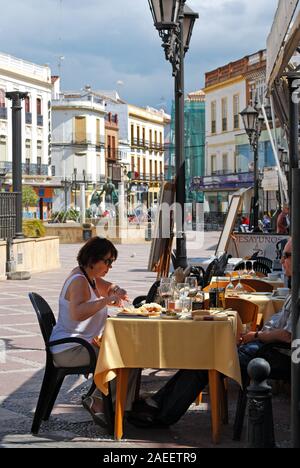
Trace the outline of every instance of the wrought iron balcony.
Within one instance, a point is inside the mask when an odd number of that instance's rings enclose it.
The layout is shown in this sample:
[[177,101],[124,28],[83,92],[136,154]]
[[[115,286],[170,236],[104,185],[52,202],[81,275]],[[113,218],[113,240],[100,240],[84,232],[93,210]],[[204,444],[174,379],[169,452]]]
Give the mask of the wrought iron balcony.
[[28,124],[32,124],[32,113],[30,112],[26,112],[25,115],[25,123]]
[[8,120],[7,119],[7,108],[5,107],[0,107],[0,119]]
[[219,175],[215,174],[210,176],[193,177],[190,186],[191,191],[207,189],[212,188],[235,188],[248,187],[254,185],[254,174],[247,172],[245,173],[233,173],[225,175]]
[[38,113],[37,118],[37,126],[43,126],[43,115],[39,115]]

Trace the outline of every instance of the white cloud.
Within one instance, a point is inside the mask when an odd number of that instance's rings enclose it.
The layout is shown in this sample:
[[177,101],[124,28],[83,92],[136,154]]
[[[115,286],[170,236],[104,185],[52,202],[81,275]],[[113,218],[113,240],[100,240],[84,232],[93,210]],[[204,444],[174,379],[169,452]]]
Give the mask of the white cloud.
[[[64,86],[69,89],[77,89],[89,83],[98,88],[114,88],[118,80],[124,81],[124,86],[120,90],[125,99],[140,105],[156,105],[163,95],[169,101],[173,96],[173,82],[171,74],[171,65],[165,61],[161,43],[153,24],[147,0],[41,0],[12,0],[5,5],[5,22],[1,23],[0,35],[1,51],[38,63],[49,63],[53,73],[57,73],[58,56],[66,56],[62,66]],[[195,26],[190,49],[186,58],[185,78],[187,91],[203,87],[205,72],[260,49],[265,48],[267,35],[270,29],[277,5],[277,0],[199,0],[188,0],[189,6],[201,16]]]

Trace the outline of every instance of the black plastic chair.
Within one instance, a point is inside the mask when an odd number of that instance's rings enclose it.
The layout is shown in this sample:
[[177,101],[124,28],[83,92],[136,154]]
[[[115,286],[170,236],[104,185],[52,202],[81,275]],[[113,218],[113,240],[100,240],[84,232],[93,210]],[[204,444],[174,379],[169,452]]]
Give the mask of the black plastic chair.
[[220,256],[217,260],[218,264],[217,265],[216,272],[215,276],[223,276],[225,275],[225,271],[229,258],[233,257],[225,252],[224,254]]
[[[94,372],[96,364],[96,354],[92,346],[85,340],[80,338],[72,337],[53,341],[49,341],[53,328],[56,323],[55,317],[49,305],[43,297],[36,293],[30,292],[29,297],[36,313],[43,338],[45,343],[46,357],[46,364],[45,371],[31,430],[32,434],[37,434],[39,430],[42,420],[47,421],[49,418],[65,376],[69,375],[80,374],[87,375]],[[53,361],[53,356],[51,352],[50,347],[67,343],[76,343],[81,345],[87,349],[90,358],[90,362],[88,366],[68,367],[55,367]],[[108,428],[109,433],[114,433],[114,419],[111,399],[110,395],[107,397],[103,395],[104,414]],[[84,398],[91,395],[97,386],[93,383],[87,394]]]
[[[250,382],[249,378],[242,387],[239,391],[234,424],[233,429],[233,440],[240,440],[243,426],[247,403],[247,388]],[[287,362],[285,363],[287,364],[276,367],[276,359],[272,358],[272,363],[270,363],[271,368],[271,372],[269,378],[271,380],[284,380],[290,382],[291,376],[290,356],[282,354],[278,356],[283,360]],[[253,358],[261,357],[268,361],[268,351],[280,349],[284,349],[291,350],[290,344],[274,342],[275,343],[267,343],[261,348],[259,350]]]
[[[255,272],[259,272],[264,274],[266,277],[268,273],[271,273],[271,268],[269,268],[266,264],[259,261],[255,261],[253,265],[253,268]],[[251,260],[246,260],[246,266],[244,261],[242,261],[235,265],[234,270],[234,271],[245,270],[245,266],[247,270],[248,270],[252,269],[252,265],[250,261]]]
[[260,256],[253,256],[252,255],[251,260],[255,260],[266,265],[267,266],[272,270],[273,265],[273,261],[270,259],[266,257]]
[[139,308],[141,306],[146,303],[157,302],[159,294],[158,293],[158,289],[160,285],[160,280],[158,280],[153,283],[148,292],[147,295],[144,295],[138,296],[133,300],[133,304],[135,308]]
[[282,239],[276,243],[276,247],[277,259],[281,259],[284,248],[288,241],[288,239]]
[[211,281],[213,276],[216,276],[218,269],[218,260],[216,259],[214,259],[206,268],[203,280],[203,287],[205,287],[209,285]]

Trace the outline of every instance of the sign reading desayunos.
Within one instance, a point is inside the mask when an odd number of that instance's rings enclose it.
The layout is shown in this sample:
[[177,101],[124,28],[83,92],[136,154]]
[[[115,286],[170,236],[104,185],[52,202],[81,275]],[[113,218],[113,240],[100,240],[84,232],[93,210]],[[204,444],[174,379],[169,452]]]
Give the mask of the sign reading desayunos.
[[234,233],[230,241],[228,249],[228,254],[230,254],[234,257],[244,258],[245,257],[251,257],[255,252],[260,251],[258,256],[263,256],[268,258],[272,260],[276,259],[276,245],[281,239],[286,239],[290,236],[278,235],[272,235],[264,234],[260,235],[254,234],[246,234]]

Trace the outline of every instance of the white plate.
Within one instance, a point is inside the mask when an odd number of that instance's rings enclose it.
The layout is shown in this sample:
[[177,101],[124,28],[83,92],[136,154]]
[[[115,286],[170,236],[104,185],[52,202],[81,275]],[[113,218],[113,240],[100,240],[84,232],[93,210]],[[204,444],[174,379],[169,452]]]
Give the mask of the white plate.
[[248,294],[252,295],[263,296],[272,296],[272,293],[270,292],[251,292]]
[[171,315],[164,314],[160,314],[160,318],[162,319],[171,320],[178,320],[180,317],[180,315],[178,314],[170,316]]

